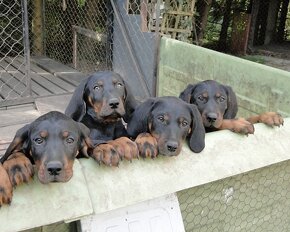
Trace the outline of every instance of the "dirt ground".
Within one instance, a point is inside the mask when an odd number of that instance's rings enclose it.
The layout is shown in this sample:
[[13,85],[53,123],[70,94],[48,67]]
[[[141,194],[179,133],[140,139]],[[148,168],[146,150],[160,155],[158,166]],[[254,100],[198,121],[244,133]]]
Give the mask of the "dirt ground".
[[255,51],[253,55],[255,56],[259,56],[260,60],[261,59],[263,64],[267,65],[284,70],[285,70],[290,72],[290,41],[280,44],[276,44],[266,45],[259,47],[255,47]]

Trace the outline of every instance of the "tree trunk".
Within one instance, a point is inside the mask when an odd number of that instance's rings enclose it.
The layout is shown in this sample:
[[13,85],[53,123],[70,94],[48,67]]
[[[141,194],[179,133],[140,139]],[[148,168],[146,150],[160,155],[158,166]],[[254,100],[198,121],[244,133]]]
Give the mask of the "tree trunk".
[[280,1],[274,0],[270,0],[268,11],[268,15],[267,22],[266,30],[264,44],[266,45],[272,42],[275,34],[276,25],[277,21],[278,14],[280,3]]
[[[255,34],[257,22],[258,11],[259,13],[260,0],[252,0],[250,5],[252,5],[251,10],[251,23],[249,36],[248,43],[248,50],[251,52],[253,49],[255,38],[256,32]],[[250,13],[249,11],[248,13]]]
[[287,17],[288,6],[289,4],[289,0],[283,0],[281,12],[280,20],[278,28],[277,39],[280,43],[281,42],[284,40],[285,33],[284,28],[285,30],[285,25]]
[[247,6],[246,12],[247,14],[251,14],[253,6],[253,0],[250,0],[249,4]]
[[226,0],[225,6],[225,10],[223,20],[222,26],[219,39],[218,48],[221,52],[222,51],[226,50],[227,43],[226,45],[227,39],[227,35],[228,29],[231,19],[231,8],[233,0]]
[[268,16],[269,2],[271,0],[264,0],[260,2],[260,6],[258,15],[256,28],[257,28],[255,36],[256,42],[256,44],[261,45],[263,45],[264,44],[266,31],[267,21]]
[[197,25],[198,30],[197,35],[197,40],[199,45],[202,45],[202,41],[204,37],[204,34],[208,19],[209,11],[211,7],[212,1],[213,0],[208,0],[206,3],[204,0],[200,0],[197,5],[197,10],[199,14],[199,21]]

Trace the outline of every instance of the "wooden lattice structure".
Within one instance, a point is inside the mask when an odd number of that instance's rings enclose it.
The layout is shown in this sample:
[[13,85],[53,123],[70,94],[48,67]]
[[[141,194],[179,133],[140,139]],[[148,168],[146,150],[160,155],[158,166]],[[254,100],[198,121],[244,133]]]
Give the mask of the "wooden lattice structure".
[[[163,1],[153,0],[144,0],[143,3],[143,7],[147,7],[146,12],[148,12],[147,21],[146,23],[149,31],[154,31],[158,30],[161,34],[169,36],[174,39],[178,39],[184,41],[191,35],[194,28],[194,14],[195,0],[182,0],[178,1],[174,0],[167,0]],[[141,13],[142,11],[142,3],[141,5]]]

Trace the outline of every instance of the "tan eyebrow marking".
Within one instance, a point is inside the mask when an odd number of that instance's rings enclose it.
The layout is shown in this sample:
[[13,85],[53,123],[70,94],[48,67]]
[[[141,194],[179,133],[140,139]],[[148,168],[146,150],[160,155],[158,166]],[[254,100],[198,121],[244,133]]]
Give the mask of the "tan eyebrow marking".
[[164,120],[167,121],[171,120],[170,119],[169,115],[167,114],[164,115]]
[[48,131],[44,130],[45,131],[40,131],[40,133],[39,133],[42,138],[44,138],[48,136]]
[[221,95],[221,93],[219,91],[217,94],[216,92],[216,97],[220,97]]
[[103,85],[103,81],[97,81],[97,85]]
[[68,131],[63,131],[62,134],[63,137],[66,138],[68,137],[69,133]]

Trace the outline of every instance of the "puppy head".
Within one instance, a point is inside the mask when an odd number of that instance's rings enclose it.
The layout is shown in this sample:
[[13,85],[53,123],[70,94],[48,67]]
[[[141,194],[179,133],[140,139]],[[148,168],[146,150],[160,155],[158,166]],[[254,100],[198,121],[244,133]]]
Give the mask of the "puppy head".
[[190,137],[189,146],[195,152],[200,152],[204,147],[204,141],[205,133],[200,116],[195,106],[190,105],[175,97],[159,97],[161,98],[150,99],[141,104],[135,111],[131,120],[128,125],[128,133],[134,137],[143,132],[147,132],[156,138],[159,152],[164,155],[171,156],[175,156],[180,153],[183,141],[189,136]]
[[86,113],[99,122],[108,123],[117,121],[131,113],[136,104],[134,98],[131,94],[127,84],[124,81],[120,75],[114,72],[110,71],[103,71],[94,73],[85,80],[84,79],[76,89],[66,109],[65,114],[77,121],[81,121],[83,117]]
[[32,158],[36,166],[38,177],[41,183],[58,182],[66,182],[73,176],[73,165],[75,157],[81,152],[85,155],[87,155],[87,149],[92,147],[89,137],[89,129],[82,124],[74,121],[60,112],[53,111],[40,117],[30,124],[18,130],[12,142],[4,155],[6,159],[12,152],[21,151]]
[[84,90],[84,99],[86,103],[87,109],[89,109],[88,113],[99,121],[103,122],[108,123],[117,121],[125,115],[125,97],[126,99],[125,90],[125,84],[121,76],[115,73],[111,72],[104,72],[102,73],[95,73],[89,78]]
[[230,119],[235,117],[237,112],[237,103],[236,96],[232,90],[231,87],[220,84],[213,80],[208,80],[199,83],[195,85],[188,85],[186,89],[180,94],[180,98],[189,103],[196,105],[202,117],[203,124],[207,128],[220,128],[223,119]]

